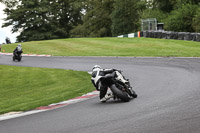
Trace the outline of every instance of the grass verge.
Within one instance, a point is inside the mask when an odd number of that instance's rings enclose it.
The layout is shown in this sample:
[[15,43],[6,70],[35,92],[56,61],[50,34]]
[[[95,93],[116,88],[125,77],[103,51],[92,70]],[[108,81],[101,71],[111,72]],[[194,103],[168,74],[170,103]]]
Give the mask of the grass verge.
[[[179,40],[158,39],[152,38],[73,38],[69,39],[62,39],[42,41],[38,41],[28,42],[22,43],[24,53],[31,54],[49,54],[55,56],[137,56],[164,57],[168,56],[177,57],[200,57],[200,44],[199,42]],[[17,45],[18,44],[12,44],[10,45],[3,45],[2,48],[6,52],[12,52]]]
[[0,114],[6,113],[12,111],[25,111],[33,109],[40,106],[48,105],[52,103],[58,102],[73,98],[94,90],[94,89],[90,81],[90,75],[86,72],[67,70],[56,69],[38,68],[26,67],[8,66],[0,65],[1,80],[0,91]]

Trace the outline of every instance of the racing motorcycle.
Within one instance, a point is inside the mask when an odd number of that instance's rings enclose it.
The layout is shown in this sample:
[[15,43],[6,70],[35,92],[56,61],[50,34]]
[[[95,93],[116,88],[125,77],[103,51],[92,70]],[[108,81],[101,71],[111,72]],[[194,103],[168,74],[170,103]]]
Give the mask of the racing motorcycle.
[[127,79],[122,75],[122,71],[118,70],[115,71],[111,74],[108,76],[102,77],[101,80],[102,84],[107,84],[114,96],[114,100],[117,99],[119,99],[125,102],[127,102],[131,99],[133,98],[137,98],[137,94],[135,92],[132,88],[128,79]]
[[21,61],[22,57],[21,53],[17,52],[15,53],[14,51],[13,56],[13,61],[17,60],[20,61]]

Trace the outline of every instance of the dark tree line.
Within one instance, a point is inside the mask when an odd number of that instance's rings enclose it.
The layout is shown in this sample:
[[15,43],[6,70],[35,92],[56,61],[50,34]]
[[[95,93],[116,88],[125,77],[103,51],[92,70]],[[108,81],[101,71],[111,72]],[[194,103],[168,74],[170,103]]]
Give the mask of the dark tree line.
[[2,26],[4,27],[12,25],[13,27],[12,31],[14,32],[18,32],[18,30],[21,34],[17,37],[18,41],[44,40],[50,39],[63,38],[70,37],[69,31],[73,29],[73,26],[75,26],[81,23],[81,14],[82,6],[80,5],[80,1],[76,0],[56,0],[58,1],[52,0],[7,0],[3,3],[5,3],[7,7],[4,11],[9,16],[5,19],[6,23]]
[[185,32],[200,32],[200,24],[199,26],[200,20],[200,0],[150,0],[152,3],[151,8],[148,8],[143,11],[141,18],[157,18],[159,22],[164,22],[165,26],[165,30],[175,31],[180,32],[184,31]]
[[7,8],[3,11],[7,14],[3,27],[13,26],[12,32],[21,32],[17,39],[19,41],[45,40],[52,39],[74,37],[109,37],[134,32],[140,29],[140,20],[147,18],[157,18],[157,21],[164,22],[165,26],[165,30],[177,31],[200,32],[200,0],[0,0],[0,2],[5,4]]

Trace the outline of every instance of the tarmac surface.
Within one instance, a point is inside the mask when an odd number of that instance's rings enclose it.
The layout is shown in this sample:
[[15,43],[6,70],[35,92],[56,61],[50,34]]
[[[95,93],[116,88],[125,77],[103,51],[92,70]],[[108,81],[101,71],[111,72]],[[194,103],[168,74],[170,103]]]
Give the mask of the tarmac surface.
[[130,81],[138,95],[138,98],[137,98],[125,103],[111,100],[105,103],[100,103],[98,97],[96,97],[73,104],[52,110],[47,111],[21,117],[7,120],[0,121],[0,133],[81,133],[102,133],[106,132],[111,133],[186,133],[200,133],[200,58],[145,58],[123,57],[23,57],[21,62],[12,62],[12,56],[0,55],[0,65],[8,65],[32,67],[54,68],[63,69],[68,69],[86,71],[91,71],[91,69],[96,63],[104,68],[112,68],[121,69],[123,73]]

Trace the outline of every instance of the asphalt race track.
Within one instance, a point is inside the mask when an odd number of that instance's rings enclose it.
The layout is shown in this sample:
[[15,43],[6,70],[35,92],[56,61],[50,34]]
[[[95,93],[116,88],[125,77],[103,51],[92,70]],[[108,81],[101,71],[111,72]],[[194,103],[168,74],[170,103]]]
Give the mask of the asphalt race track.
[[55,68],[79,70],[84,71],[90,71],[94,64],[98,64],[104,68],[114,68],[121,69],[126,77],[130,79],[130,81],[138,94],[138,98],[126,103],[111,100],[106,103],[100,103],[98,97],[87,100],[56,109],[48,111],[12,119],[0,121],[0,133],[199,133],[200,131],[200,58],[152,58],[116,57],[23,57],[22,62],[13,62],[11,56],[0,56],[0,65],[11,65],[33,67]]

